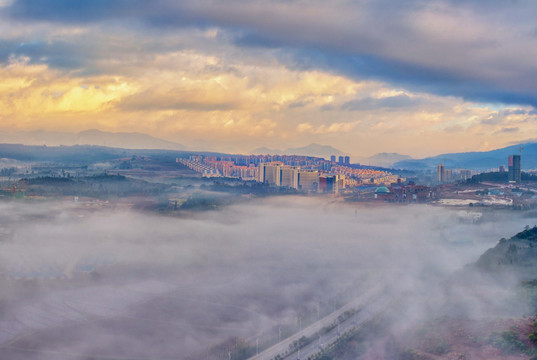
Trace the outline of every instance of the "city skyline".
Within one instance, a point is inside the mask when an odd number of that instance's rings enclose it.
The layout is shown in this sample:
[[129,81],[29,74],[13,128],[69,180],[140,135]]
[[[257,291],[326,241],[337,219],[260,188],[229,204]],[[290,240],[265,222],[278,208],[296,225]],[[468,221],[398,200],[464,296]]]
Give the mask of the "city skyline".
[[117,1],[112,4],[99,1],[75,3],[68,1],[1,0],[0,7],[0,131],[6,134],[38,130],[73,133],[93,129],[110,132],[137,132],[208,151],[246,153],[258,147],[283,148],[314,143],[332,145],[350,155],[368,156],[381,152],[396,152],[418,158],[450,152],[483,151],[532,140],[537,130],[537,93],[531,80],[537,72],[533,61],[537,48],[533,18],[537,6],[530,2],[519,2],[515,6],[498,3],[440,1],[425,3],[416,1],[404,2],[289,1],[265,2],[167,1]]

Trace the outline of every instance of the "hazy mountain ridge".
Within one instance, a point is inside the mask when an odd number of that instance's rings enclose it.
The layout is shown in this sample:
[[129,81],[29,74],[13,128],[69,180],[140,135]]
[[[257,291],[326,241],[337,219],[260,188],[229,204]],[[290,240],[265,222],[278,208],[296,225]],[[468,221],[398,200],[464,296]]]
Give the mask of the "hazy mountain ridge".
[[264,155],[268,154],[273,155],[292,155],[311,156],[320,157],[328,159],[333,155],[344,155],[344,152],[329,145],[324,145],[312,143],[306,146],[293,148],[289,148],[285,150],[276,149],[272,149],[265,147],[257,148],[251,151],[251,154],[258,155]]
[[35,146],[16,144],[0,144],[0,159],[7,159],[26,162],[32,162],[36,161],[43,162],[58,162],[70,164],[75,163],[84,164],[88,164],[137,155],[148,155],[146,156],[156,155],[165,156],[173,159],[180,154],[185,152],[177,150],[132,149],[115,148],[109,147],[90,145],[58,146]]
[[26,145],[68,146],[79,145],[90,145],[111,147],[127,149],[151,149],[174,150],[187,150],[184,145],[157,138],[149,135],[135,132],[106,132],[94,129],[90,129],[78,133],[58,132],[44,131],[40,130],[24,132],[5,132],[0,135],[0,142],[7,143],[18,143]]
[[369,157],[360,158],[359,162],[364,165],[371,165],[385,167],[392,167],[396,163],[401,161],[414,159],[410,156],[396,153],[388,153],[382,152],[384,153],[378,153]]
[[273,149],[266,147],[260,147],[251,151],[250,153],[254,155],[268,155],[266,154],[275,155],[281,155],[285,152],[283,150],[277,149]]
[[77,144],[82,145],[95,145],[135,149],[139,148],[146,149],[180,150],[184,150],[187,148],[184,145],[157,138],[146,134],[131,132],[117,132],[119,133],[104,132],[93,129],[78,133],[76,137]]
[[509,155],[520,153],[520,149],[522,146],[522,169],[531,169],[537,167],[537,143],[526,143],[524,144],[519,144],[489,151],[479,152],[449,153],[421,159],[404,160],[397,162],[393,165],[396,168],[401,168],[417,170],[431,169],[442,163],[448,168],[466,168],[482,170],[497,168],[501,165],[507,166],[507,159]]

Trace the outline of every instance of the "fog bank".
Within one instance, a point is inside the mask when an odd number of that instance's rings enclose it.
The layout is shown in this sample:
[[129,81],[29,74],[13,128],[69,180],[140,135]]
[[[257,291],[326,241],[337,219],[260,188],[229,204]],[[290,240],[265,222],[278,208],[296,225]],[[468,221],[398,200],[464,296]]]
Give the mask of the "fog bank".
[[[408,316],[417,319],[446,306],[458,287],[445,294],[444,281],[504,237],[509,237],[531,223],[521,212],[485,210],[480,218],[463,211],[425,205],[401,206],[369,206],[349,204],[324,198],[285,197],[254,201],[216,211],[190,214],[181,218],[131,211],[88,210],[74,203],[0,203],[0,242],[1,303],[0,312],[0,359],[70,359],[94,356],[180,359],[227,356],[226,342],[236,338],[269,340],[278,327],[288,331],[332,310],[376,284],[386,284],[396,292],[410,294],[416,307],[408,309]],[[479,296],[466,294],[465,314],[478,317],[486,313]],[[494,291],[499,301],[498,310],[509,295],[493,284],[485,291]]]

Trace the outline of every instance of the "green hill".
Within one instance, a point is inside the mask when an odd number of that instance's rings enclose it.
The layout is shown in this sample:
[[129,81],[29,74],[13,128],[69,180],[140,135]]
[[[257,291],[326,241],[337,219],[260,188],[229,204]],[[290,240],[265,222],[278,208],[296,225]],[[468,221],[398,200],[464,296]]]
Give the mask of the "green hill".
[[522,279],[532,279],[537,278],[537,225],[532,228],[528,227],[523,231],[508,239],[501,239],[495,247],[488,250],[480,257],[476,263],[477,268],[490,272],[513,271],[521,275]]

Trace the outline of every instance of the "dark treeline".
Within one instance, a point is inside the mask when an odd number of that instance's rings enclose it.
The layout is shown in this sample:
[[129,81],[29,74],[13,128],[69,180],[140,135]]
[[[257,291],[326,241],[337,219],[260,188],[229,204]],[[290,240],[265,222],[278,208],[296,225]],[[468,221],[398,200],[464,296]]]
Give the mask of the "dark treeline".
[[298,194],[298,190],[292,188],[271,186],[268,184],[250,181],[235,184],[231,184],[226,182],[220,181],[216,181],[209,185],[203,184],[199,187],[205,190],[238,194],[252,194],[260,196],[273,194],[277,194],[281,195],[288,194],[294,195]]
[[[474,184],[484,182],[501,182],[505,183],[508,182],[508,172],[486,172],[472,176],[470,179],[466,180],[466,183]],[[537,181],[537,176],[535,175],[524,172],[522,172],[521,177],[522,181]]]
[[82,177],[61,177],[47,176],[20,180],[26,184],[26,195],[51,196],[85,196],[98,198],[102,198],[118,196],[141,195],[159,195],[164,193],[168,188],[166,185],[146,182],[141,180],[131,179],[121,175],[98,174],[97,175]]

